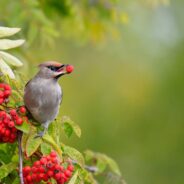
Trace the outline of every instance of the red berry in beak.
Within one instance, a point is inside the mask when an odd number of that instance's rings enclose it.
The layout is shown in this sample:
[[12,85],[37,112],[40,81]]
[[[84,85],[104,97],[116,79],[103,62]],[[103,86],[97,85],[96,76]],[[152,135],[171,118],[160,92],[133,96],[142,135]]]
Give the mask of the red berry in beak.
[[74,67],[71,65],[67,65],[66,68],[67,73],[71,73],[73,71]]

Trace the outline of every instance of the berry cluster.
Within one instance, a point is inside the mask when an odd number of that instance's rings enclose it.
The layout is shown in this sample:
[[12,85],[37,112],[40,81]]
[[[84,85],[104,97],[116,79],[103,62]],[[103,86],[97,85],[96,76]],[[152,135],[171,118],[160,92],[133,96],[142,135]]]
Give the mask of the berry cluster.
[[22,115],[26,113],[26,110],[23,106],[19,108],[19,113],[19,115],[15,109],[10,110],[8,114],[6,111],[0,111],[0,142],[9,143],[14,143],[17,137],[17,128],[16,130],[15,125],[22,125],[23,121],[23,117],[20,117],[20,113]]
[[52,184],[51,181],[51,179],[56,179],[54,180],[58,183],[56,184],[65,184],[70,178],[71,177],[74,170],[74,168],[72,164],[68,164],[66,165],[68,166],[63,166],[67,164],[65,164],[60,165],[60,162],[58,158],[56,153],[53,150],[49,155],[45,156],[41,156],[43,157],[39,160],[34,162],[32,167],[28,166],[26,166],[23,168],[23,172],[24,180],[25,184],[32,184],[39,183],[42,181],[47,182],[47,184]]
[[0,83],[0,104],[4,104],[3,103],[8,101],[8,98],[11,94],[11,88],[8,84],[2,83]]
[[20,125],[23,123],[23,119],[24,118],[20,117],[26,114],[26,108],[23,106],[19,108],[18,113],[16,109],[13,109],[9,110],[8,106],[7,108],[8,99],[11,94],[11,88],[8,84],[2,83],[0,83],[0,104],[1,106],[4,102],[6,104],[4,105],[6,110],[4,110],[0,111],[0,142],[9,143],[14,143],[17,137],[17,130],[15,127],[15,125]]

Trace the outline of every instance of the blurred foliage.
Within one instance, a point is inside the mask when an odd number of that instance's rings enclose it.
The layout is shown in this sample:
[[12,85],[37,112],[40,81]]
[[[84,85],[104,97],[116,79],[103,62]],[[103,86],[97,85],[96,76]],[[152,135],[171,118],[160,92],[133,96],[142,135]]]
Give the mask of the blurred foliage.
[[[125,25],[129,23],[129,16],[127,12],[121,8],[120,8],[125,2],[118,0],[50,0],[19,0],[15,1],[7,0],[2,0],[0,3],[0,8],[1,14],[0,25],[24,27],[23,31],[24,37],[28,38],[28,45],[30,45],[36,41],[41,45],[49,44],[50,46],[54,46],[54,39],[61,37],[76,41],[78,43],[82,44],[88,42],[96,43],[103,42],[107,40],[115,39],[116,40],[120,38],[120,32],[119,30],[121,25]],[[165,5],[169,5],[169,0],[142,0],[139,2],[155,7],[161,4]]]
[[53,38],[60,36],[80,41],[81,43],[86,42],[97,42],[105,40],[105,37],[110,36],[114,37],[114,38],[119,36],[118,26],[121,24],[127,24],[129,20],[127,13],[118,8],[120,1],[118,0],[84,0],[80,1],[70,0],[29,0],[25,1],[21,0],[15,1],[7,0],[9,1],[0,1],[0,10],[2,14],[1,22],[9,26],[17,26],[21,27],[24,26],[24,34],[28,39],[28,43],[31,44],[34,40],[38,40],[43,45],[46,43],[53,45]]

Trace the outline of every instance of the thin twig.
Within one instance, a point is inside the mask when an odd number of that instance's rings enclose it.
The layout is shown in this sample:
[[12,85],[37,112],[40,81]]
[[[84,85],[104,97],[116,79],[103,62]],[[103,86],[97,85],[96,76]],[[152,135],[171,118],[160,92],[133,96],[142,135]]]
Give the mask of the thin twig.
[[24,184],[23,175],[23,170],[22,172],[23,168],[23,157],[21,144],[22,136],[22,132],[20,131],[18,131],[18,143],[19,157],[19,170],[20,184]]
[[[84,168],[88,171],[92,173],[96,173],[98,170],[98,168],[94,166],[84,165]],[[73,160],[72,161],[73,164],[78,164],[77,161]]]

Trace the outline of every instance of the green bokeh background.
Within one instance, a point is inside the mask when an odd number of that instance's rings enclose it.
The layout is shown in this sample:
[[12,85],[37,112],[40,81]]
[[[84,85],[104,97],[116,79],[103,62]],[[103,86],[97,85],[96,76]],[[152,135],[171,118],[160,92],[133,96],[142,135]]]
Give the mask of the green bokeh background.
[[56,60],[65,63],[69,63],[75,65],[75,70],[71,75],[63,77],[60,81],[63,88],[64,94],[63,102],[61,108],[61,115],[69,115],[73,120],[79,124],[82,130],[82,137],[79,139],[74,136],[69,140],[64,140],[81,151],[89,148],[95,151],[103,152],[115,159],[119,165],[126,181],[130,184],[184,184],[184,112],[183,110],[184,104],[184,24],[183,20],[184,14],[183,7],[184,3],[182,0],[171,1],[170,6],[159,6],[155,8],[151,8],[138,3],[135,1],[126,2],[124,9],[128,12],[129,18],[129,23],[121,28],[121,40],[109,41],[103,44],[88,44],[82,45],[78,44],[71,39],[56,38],[54,48],[44,47],[41,48],[36,46],[29,48],[29,55],[22,71],[31,76],[35,74],[37,70],[36,66],[38,62],[49,60]]

